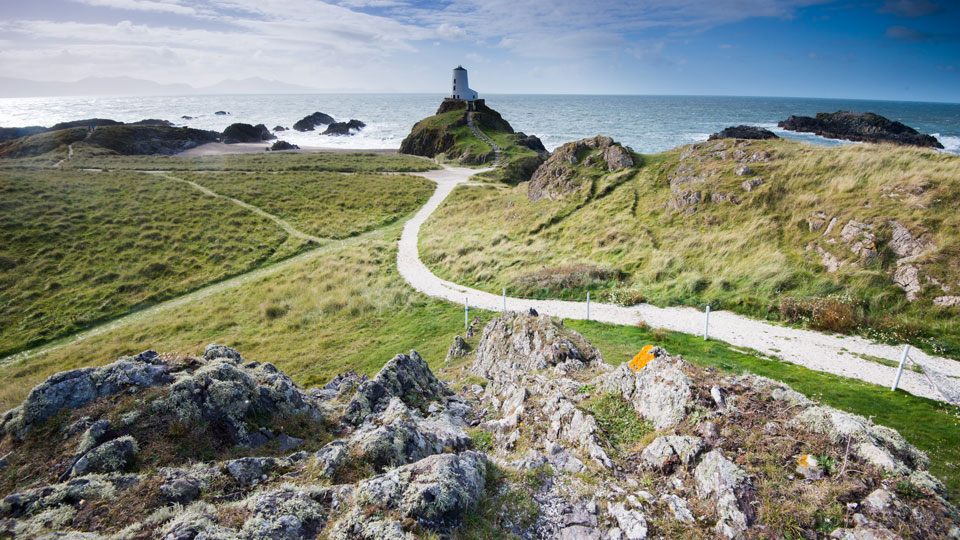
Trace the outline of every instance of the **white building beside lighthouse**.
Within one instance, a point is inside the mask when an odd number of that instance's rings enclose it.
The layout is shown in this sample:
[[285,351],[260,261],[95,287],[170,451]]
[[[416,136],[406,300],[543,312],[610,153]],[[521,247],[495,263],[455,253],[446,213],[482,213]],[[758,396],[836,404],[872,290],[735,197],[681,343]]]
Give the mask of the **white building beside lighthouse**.
[[451,99],[464,100],[470,102],[475,101],[479,98],[477,92],[469,88],[467,70],[461,66],[459,66],[453,70],[453,77]]

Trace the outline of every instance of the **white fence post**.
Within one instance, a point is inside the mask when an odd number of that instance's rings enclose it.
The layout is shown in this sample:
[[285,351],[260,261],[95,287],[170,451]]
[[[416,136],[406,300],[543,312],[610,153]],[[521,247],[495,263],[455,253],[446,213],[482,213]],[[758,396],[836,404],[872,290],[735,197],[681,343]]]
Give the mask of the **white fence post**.
[[464,320],[465,322],[465,331],[469,330],[468,321],[469,303],[468,296],[465,300]]
[[587,292],[586,307],[586,320],[590,321],[590,292]]
[[908,356],[910,345],[906,345],[904,348],[901,360],[898,369],[895,380],[891,388],[891,391],[896,391],[906,362],[908,360]]
[[705,321],[703,337],[704,340],[708,340],[709,334],[709,326],[710,306],[707,304],[705,312]]
[[506,305],[506,289],[504,286],[503,291],[503,310],[504,314],[507,310]]

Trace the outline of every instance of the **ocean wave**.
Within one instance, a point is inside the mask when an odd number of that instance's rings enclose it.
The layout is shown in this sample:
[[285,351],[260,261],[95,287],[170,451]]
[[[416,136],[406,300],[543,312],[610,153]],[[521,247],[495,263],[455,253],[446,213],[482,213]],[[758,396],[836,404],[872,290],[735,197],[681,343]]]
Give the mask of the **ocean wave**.
[[944,150],[949,153],[960,154],[960,136],[942,136],[938,133],[933,133],[932,136],[936,137],[941,143],[944,147]]

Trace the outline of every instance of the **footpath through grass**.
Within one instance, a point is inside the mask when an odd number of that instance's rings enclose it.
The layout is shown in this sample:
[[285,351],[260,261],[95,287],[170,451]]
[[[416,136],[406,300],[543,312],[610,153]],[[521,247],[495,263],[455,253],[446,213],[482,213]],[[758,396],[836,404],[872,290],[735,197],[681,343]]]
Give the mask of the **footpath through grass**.
[[308,246],[300,239],[290,239],[275,223],[225,200],[206,196],[182,184],[146,174],[35,170],[0,172],[0,355],[74,332],[95,322],[115,317],[136,307],[154,303],[301,251]]
[[955,502],[960,494],[960,408],[932,400],[914,396],[902,391],[892,392],[887,388],[812,370],[786,362],[771,360],[736,350],[728,344],[720,341],[704,341],[696,336],[681,333],[584,321],[565,320],[565,325],[576,330],[601,351],[606,362],[616,366],[629,360],[646,344],[658,345],[694,364],[714,367],[733,373],[749,372],[782,381],[812,399],[834,407],[870,418],[875,422],[896,430],[930,457],[932,472],[945,481]]
[[416,348],[435,370],[441,367],[454,334],[463,330],[463,311],[456,306],[424,296],[410,289],[396,270],[396,248],[401,228],[398,223],[368,237],[344,240],[344,246],[186,306],[152,315],[111,331],[79,342],[69,342],[49,352],[0,368],[0,412],[18,405],[31,388],[56,372],[92,365],[102,365],[149,348],[165,352],[202,353],[204,345],[214,342],[236,347],[247,359],[273,363],[305,386],[323,385],[338,373],[352,369],[372,376],[394,355]]
[[198,183],[219,194],[243,201],[288,221],[301,231],[321,237],[338,239],[348,237],[390,224],[420,208],[433,193],[434,183],[418,176],[374,174],[365,173],[345,174],[334,172],[311,172],[225,173],[177,173],[177,177]]

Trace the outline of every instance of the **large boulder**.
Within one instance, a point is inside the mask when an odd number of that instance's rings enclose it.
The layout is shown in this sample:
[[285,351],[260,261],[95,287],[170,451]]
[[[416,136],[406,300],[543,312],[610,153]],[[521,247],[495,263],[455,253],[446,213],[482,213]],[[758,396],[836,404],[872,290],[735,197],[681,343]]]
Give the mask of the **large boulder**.
[[319,111],[306,116],[292,125],[292,129],[303,132],[308,131],[313,131],[317,126],[324,125],[328,125],[334,123],[335,119],[331,116]]
[[934,136],[921,134],[914,129],[901,123],[870,112],[863,113],[841,110],[834,113],[817,113],[815,118],[803,116],[791,116],[787,119],[778,123],[779,127],[796,132],[808,132],[828,138],[868,142],[887,142],[902,145],[910,145],[943,149],[943,145]]
[[276,137],[270,133],[269,129],[264,124],[259,124],[255,126],[243,123],[234,123],[227,127],[223,133],[223,142],[228,144],[239,143],[255,143],[275,139]]
[[578,166],[582,161],[584,167],[599,165],[607,171],[614,172],[635,166],[631,150],[614,141],[612,137],[599,136],[565,144],[556,150],[533,174],[528,185],[528,197],[532,202],[543,198],[560,199],[578,189],[584,183],[578,180]]

